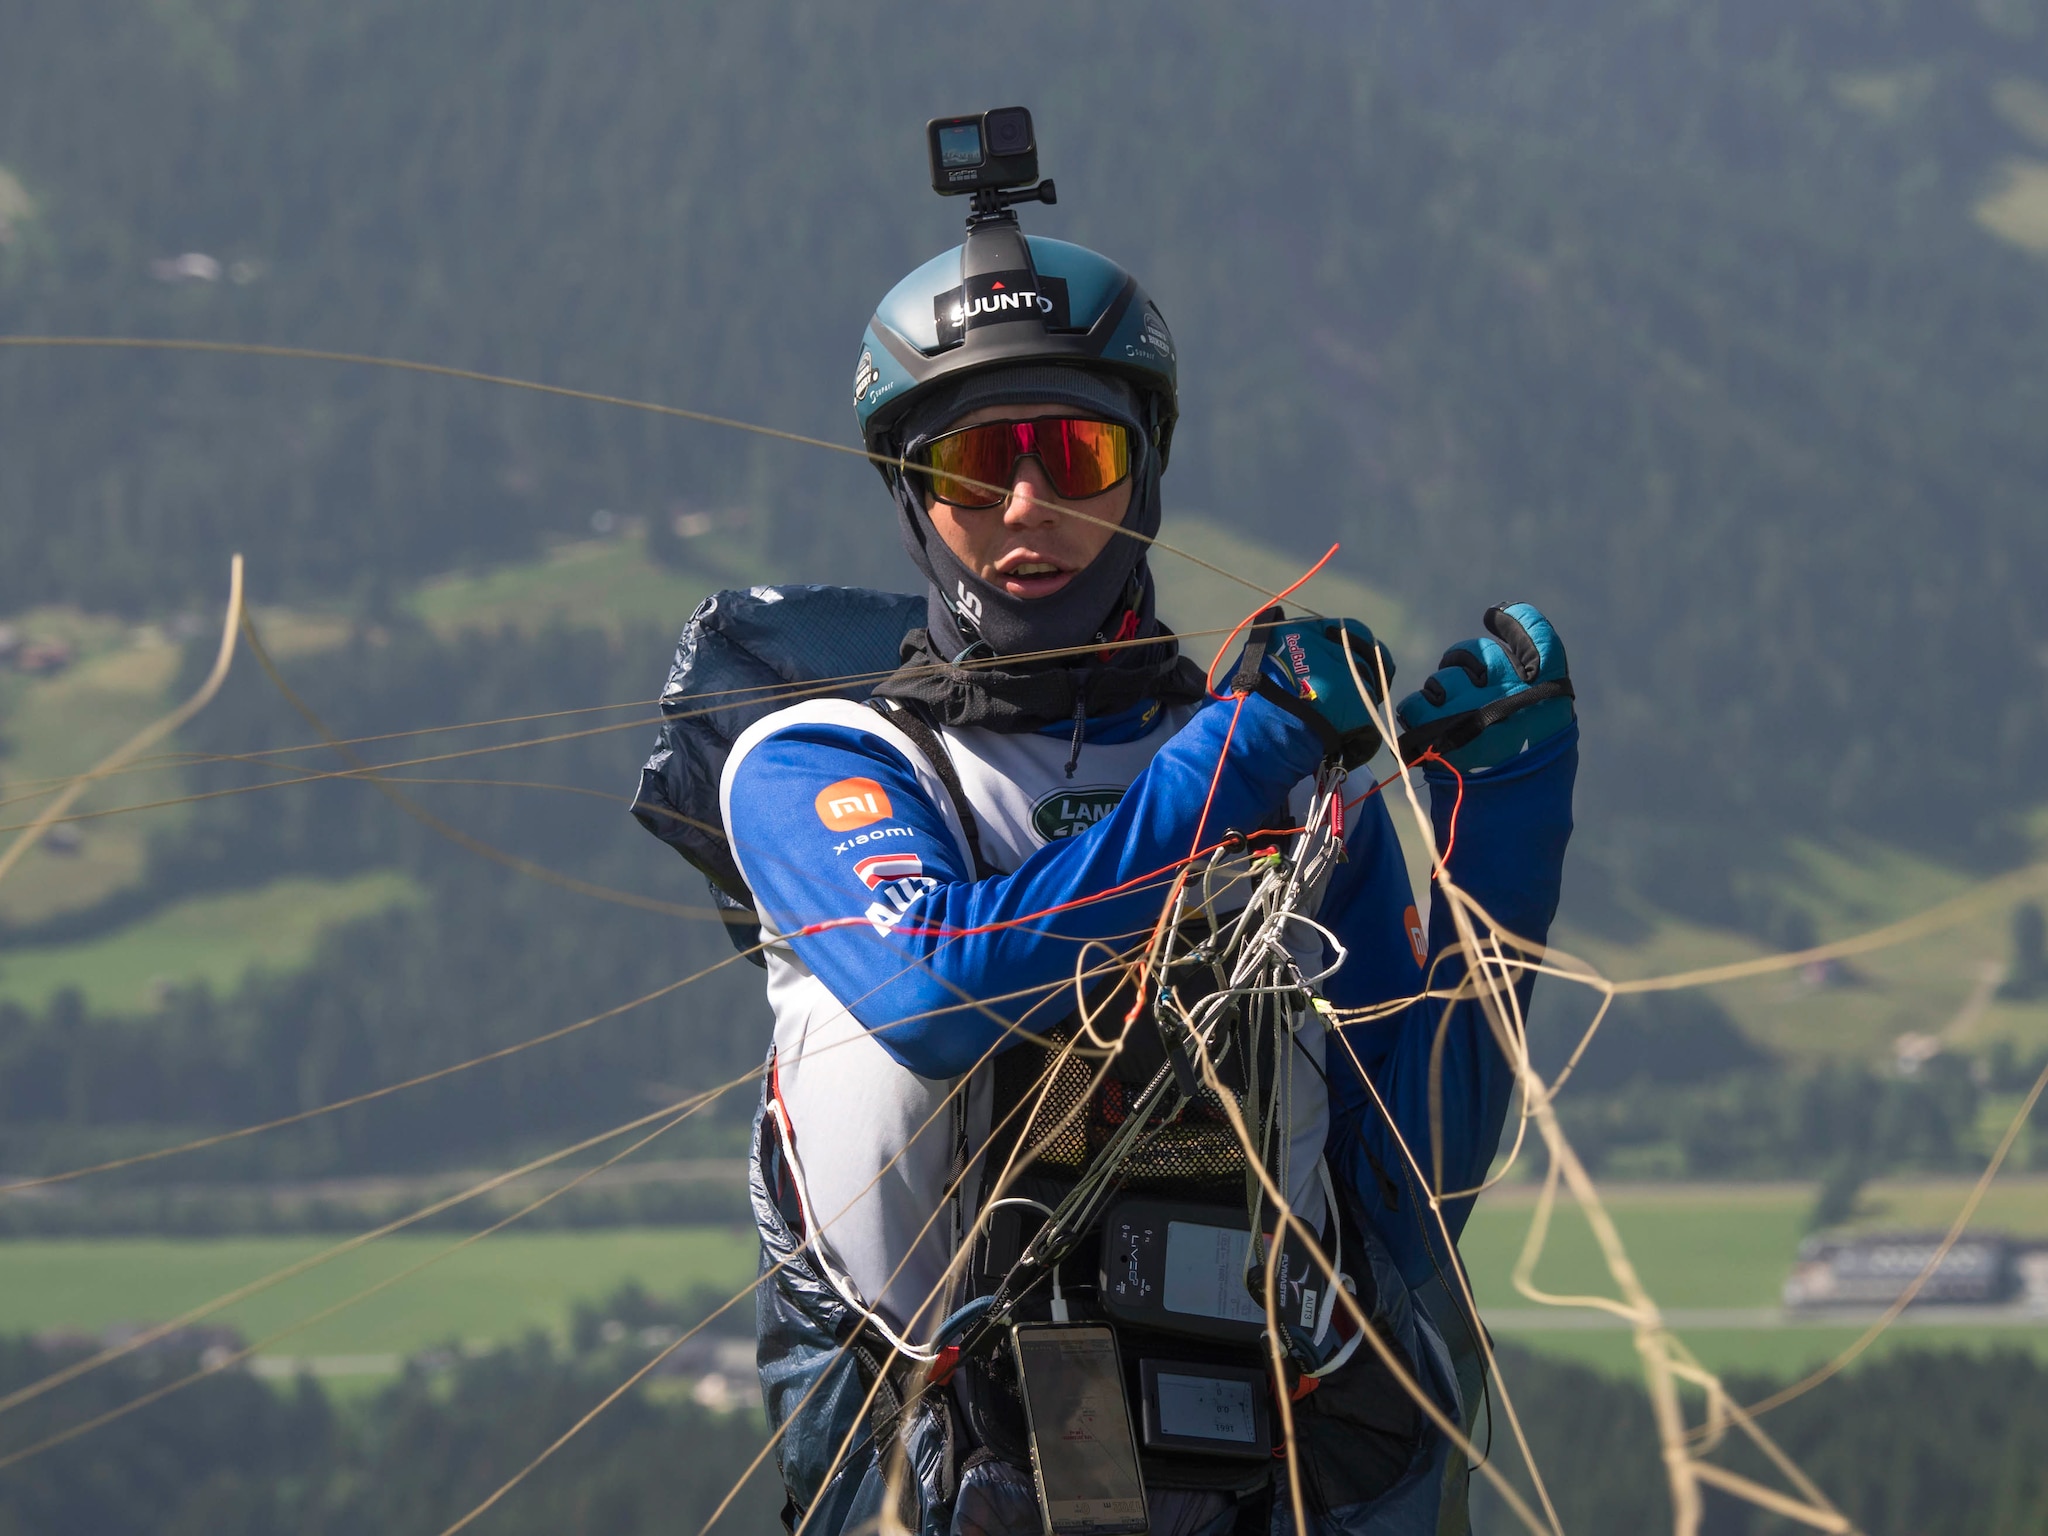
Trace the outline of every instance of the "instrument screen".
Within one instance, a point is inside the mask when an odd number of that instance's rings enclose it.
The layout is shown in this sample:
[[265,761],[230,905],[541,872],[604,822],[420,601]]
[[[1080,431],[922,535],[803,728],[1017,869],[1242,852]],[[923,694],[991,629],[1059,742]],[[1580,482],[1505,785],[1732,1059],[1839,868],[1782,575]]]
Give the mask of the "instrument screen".
[[1018,1328],[1015,1339],[1040,1498],[1053,1536],[1108,1536],[1112,1533],[1143,1533],[1147,1528],[1144,1493],[1115,1337],[1107,1327],[1054,1327]]
[[1249,1241],[1249,1231],[1176,1220],[1167,1224],[1162,1304],[1169,1312],[1263,1326],[1264,1311],[1246,1287],[1245,1272]]

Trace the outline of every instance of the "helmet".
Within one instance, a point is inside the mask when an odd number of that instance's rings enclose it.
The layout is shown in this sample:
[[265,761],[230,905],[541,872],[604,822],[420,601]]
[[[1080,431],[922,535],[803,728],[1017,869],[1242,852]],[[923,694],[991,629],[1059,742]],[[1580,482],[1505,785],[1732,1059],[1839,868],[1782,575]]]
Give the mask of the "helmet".
[[1149,428],[1163,469],[1178,413],[1175,356],[1170,332],[1156,306],[1124,268],[1091,250],[1067,242],[1023,235],[1010,214],[971,222],[965,243],[930,260],[903,279],[883,298],[865,332],[852,388],[857,417],[867,451],[897,457],[892,430],[916,400],[939,383],[973,372],[1014,364],[1067,364],[1124,378],[1136,387],[1150,414]]

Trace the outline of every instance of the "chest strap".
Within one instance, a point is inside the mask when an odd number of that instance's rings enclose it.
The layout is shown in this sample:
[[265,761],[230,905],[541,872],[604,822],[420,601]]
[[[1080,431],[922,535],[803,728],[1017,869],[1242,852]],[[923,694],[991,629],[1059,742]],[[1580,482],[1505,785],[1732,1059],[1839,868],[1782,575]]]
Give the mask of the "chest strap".
[[977,822],[950,754],[941,736],[922,712],[915,707],[898,700],[873,698],[867,703],[911,740],[927,760],[946,791],[959,821],[973,862],[975,879],[983,881],[1000,875],[984,856]]

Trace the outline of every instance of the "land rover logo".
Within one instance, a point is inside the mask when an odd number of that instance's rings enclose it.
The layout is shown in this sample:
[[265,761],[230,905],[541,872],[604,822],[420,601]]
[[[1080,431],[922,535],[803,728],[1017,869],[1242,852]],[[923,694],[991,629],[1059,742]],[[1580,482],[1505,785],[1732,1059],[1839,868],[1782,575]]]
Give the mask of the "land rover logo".
[[1039,835],[1048,841],[1066,838],[1087,830],[1108,816],[1120,802],[1126,792],[1123,788],[1099,787],[1059,790],[1042,798],[1033,808],[1032,825]]

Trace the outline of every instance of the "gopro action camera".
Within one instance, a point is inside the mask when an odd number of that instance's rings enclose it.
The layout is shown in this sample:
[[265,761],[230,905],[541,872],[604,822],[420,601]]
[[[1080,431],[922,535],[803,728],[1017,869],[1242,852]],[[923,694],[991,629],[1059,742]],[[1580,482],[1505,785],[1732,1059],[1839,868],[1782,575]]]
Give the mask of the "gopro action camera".
[[1037,154],[1030,113],[1024,107],[1006,107],[971,116],[934,119],[926,124],[934,190],[942,195],[959,195],[1025,186],[1038,181]]
[[945,196],[972,194],[971,224],[996,217],[1015,223],[1005,210],[1026,202],[1056,203],[1056,188],[1051,180],[1038,181],[1037,152],[1030,113],[1024,107],[1005,107],[970,116],[929,120],[927,134],[934,190]]

